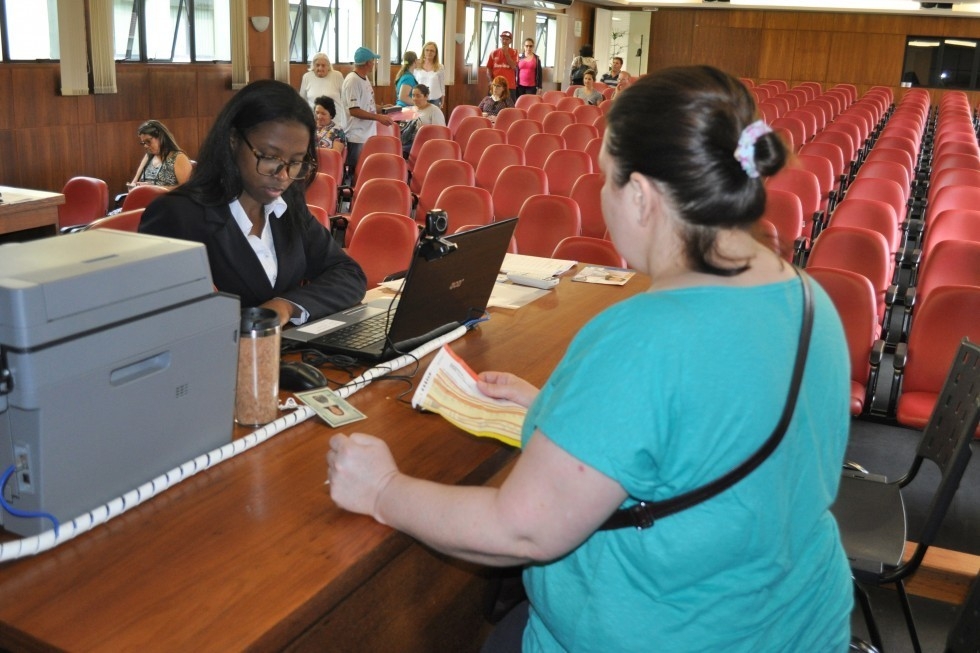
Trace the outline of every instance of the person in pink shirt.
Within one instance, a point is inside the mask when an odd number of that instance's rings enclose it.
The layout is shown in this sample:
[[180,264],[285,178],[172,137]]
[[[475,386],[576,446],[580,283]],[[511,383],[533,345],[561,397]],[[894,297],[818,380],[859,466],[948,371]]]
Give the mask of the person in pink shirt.
[[527,94],[536,94],[542,86],[542,65],[540,59],[534,52],[534,39],[526,38],[523,45],[523,50],[518,59],[518,64],[516,96]]
[[493,51],[490,55],[487,62],[487,72],[491,80],[499,76],[505,78],[512,99],[516,99],[516,89],[517,83],[516,74],[518,62],[518,52],[511,47],[512,35],[511,31],[504,31],[500,33],[501,47]]

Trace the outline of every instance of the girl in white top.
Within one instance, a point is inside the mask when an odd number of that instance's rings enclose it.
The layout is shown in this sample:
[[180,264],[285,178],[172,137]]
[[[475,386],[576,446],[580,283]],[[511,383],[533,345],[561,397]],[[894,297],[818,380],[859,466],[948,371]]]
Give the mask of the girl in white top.
[[414,74],[419,84],[423,84],[429,88],[430,96],[428,102],[438,107],[442,106],[445,90],[445,69],[439,62],[437,45],[430,41],[423,46],[421,64],[415,69]]
[[[326,54],[321,52],[314,55],[311,62],[310,69],[303,75],[300,86],[299,93],[309,104],[311,108],[314,108],[316,98],[325,95],[333,99],[336,104],[341,107],[341,91],[344,79],[342,73],[333,69],[330,61]],[[336,119],[341,129],[345,128],[345,112],[338,111]]]

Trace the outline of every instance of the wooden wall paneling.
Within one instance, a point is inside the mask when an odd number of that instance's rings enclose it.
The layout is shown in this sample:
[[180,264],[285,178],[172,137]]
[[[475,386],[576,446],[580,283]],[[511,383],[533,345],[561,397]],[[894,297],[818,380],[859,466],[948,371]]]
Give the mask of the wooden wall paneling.
[[794,76],[797,39],[798,32],[781,29],[777,30],[767,29],[759,35],[760,45],[758,52],[758,76],[763,79],[777,79],[789,82]]
[[[18,157],[11,155],[15,153],[14,144],[14,131],[7,129],[0,129],[0,185],[4,185],[15,186],[14,179],[14,175],[16,170],[21,164]],[[0,122],[0,125],[6,125],[6,122]]]
[[809,81],[821,81],[826,80],[830,53],[831,36],[829,32],[802,30],[796,33],[796,39],[793,71],[791,76],[796,82]]
[[[0,134],[5,134],[10,135],[10,130],[13,125],[13,91],[11,70],[9,66],[0,66]],[[4,167],[3,159],[7,158],[0,155],[0,183],[2,183],[5,177],[3,173]],[[0,152],[10,152],[10,148],[2,147]],[[1,140],[0,145],[5,144]]]
[[738,77],[747,76],[757,76],[760,39],[760,31],[755,29],[734,29],[723,27],[708,26],[695,28],[692,54],[694,63],[712,65]]
[[943,22],[942,33],[944,35],[965,38],[980,38],[980,20],[965,20],[957,18],[939,18],[935,20]]
[[[799,12],[785,11],[763,11],[764,18],[763,27],[767,30],[796,30],[801,28],[801,19],[804,15]],[[808,21],[804,20],[802,24],[806,25]]]
[[117,93],[96,95],[96,121],[101,124],[133,120],[143,121],[152,117],[149,96],[149,89],[148,66],[136,64],[116,64],[117,87]]
[[905,42],[905,36],[870,33],[856,39],[853,33],[834,33],[828,65],[828,81],[833,83],[848,82],[859,86],[859,91],[863,92],[861,85],[869,86],[878,84],[890,86],[897,85],[900,80]]
[[185,66],[156,66],[148,67],[149,111],[147,118],[153,118],[164,122],[173,118],[195,116],[198,108],[197,97],[197,74],[196,69]]
[[690,10],[667,10],[661,9],[657,12],[652,14],[648,69],[651,71],[670,66],[692,63],[693,41],[693,34],[695,26],[695,12]]
[[729,11],[730,17],[728,23],[732,28],[747,28],[762,29],[766,27],[766,17],[769,12],[751,11]]
[[71,176],[76,163],[74,159],[83,157],[87,154],[73,145],[80,143],[79,127],[74,125],[47,125],[26,129],[19,129],[14,132],[13,151],[16,155],[11,177],[12,185],[40,190],[59,191]]
[[[201,66],[197,71],[197,100],[196,115],[208,119],[208,129],[210,124],[227,102],[235,93],[231,88],[232,73],[230,64]],[[202,138],[207,129],[201,132]]]
[[57,64],[16,64],[10,68],[13,118],[9,124],[13,129],[30,128],[49,125],[63,125],[71,103],[71,97],[60,96],[59,71]]
[[[733,27],[733,22],[737,22],[735,14],[743,14],[749,12],[735,12],[727,10],[711,9],[701,9],[696,11],[696,27],[700,28],[709,27],[713,27],[728,28]],[[754,25],[754,27],[762,27],[759,25]]]

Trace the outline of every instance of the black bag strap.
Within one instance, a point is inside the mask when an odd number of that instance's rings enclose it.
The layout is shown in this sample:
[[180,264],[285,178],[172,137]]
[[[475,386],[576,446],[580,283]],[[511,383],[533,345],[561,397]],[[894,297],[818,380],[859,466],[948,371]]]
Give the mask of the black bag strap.
[[609,530],[631,527],[641,530],[652,526],[656,520],[692,507],[711,498],[733,486],[757,468],[779,445],[793,416],[806,361],[813,322],[813,309],[811,289],[807,277],[794,267],[796,273],[801,280],[803,300],[803,314],[801,332],[788,394],[781,417],[768,439],[754,454],[739,466],[710,483],[672,498],[657,502],[641,501],[631,507],[617,510],[597,530]]

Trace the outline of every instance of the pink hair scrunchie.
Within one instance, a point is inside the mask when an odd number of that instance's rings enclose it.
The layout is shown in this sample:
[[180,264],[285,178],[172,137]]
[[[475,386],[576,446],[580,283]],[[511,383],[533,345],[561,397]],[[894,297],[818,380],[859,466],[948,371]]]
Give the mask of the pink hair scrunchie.
[[760,175],[755,163],[755,144],[760,137],[773,131],[763,120],[758,120],[744,127],[740,134],[737,147],[733,155],[749,178],[758,178]]

